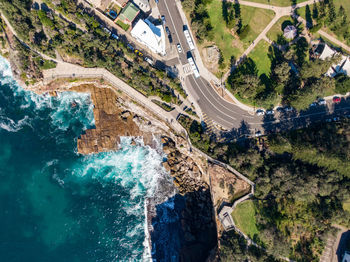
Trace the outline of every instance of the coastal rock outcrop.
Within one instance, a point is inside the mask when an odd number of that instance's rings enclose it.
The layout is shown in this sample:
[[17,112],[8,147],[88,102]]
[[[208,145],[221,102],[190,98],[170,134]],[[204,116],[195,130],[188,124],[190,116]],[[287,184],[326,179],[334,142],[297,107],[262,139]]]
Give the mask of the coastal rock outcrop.
[[[154,246],[157,261],[168,261],[173,253],[163,251],[169,248],[176,248],[179,250],[178,257],[178,261],[205,261],[211,250],[217,245],[217,235],[213,205],[209,186],[205,181],[205,176],[196,162],[189,156],[180,152],[177,147],[176,142],[169,137],[162,136],[163,149],[167,156],[167,160],[164,165],[174,179],[175,184],[179,190],[179,194],[166,202],[156,207],[157,211],[157,215],[153,218],[152,222],[154,230],[151,235]],[[169,201],[172,203],[173,210],[177,210],[178,216],[176,220],[177,223],[173,222],[170,227],[161,223],[165,213],[168,214],[172,211],[165,211],[169,205]],[[165,238],[161,232],[169,232],[175,228],[179,228],[176,232],[172,231],[172,235],[175,235],[175,241],[166,241],[167,248],[164,244],[164,241],[158,241]]]

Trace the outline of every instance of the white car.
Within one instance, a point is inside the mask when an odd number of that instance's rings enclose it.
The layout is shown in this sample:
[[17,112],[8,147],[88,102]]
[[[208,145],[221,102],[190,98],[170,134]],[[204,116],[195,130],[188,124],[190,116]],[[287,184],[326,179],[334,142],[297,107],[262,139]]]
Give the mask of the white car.
[[262,132],[261,131],[257,131],[255,134],[255,137],[259,137],[262,136]]
[[181,53],[182,53],[182,48],[179,42],[177,45],[178,52]]
[[318,102],[319,105],[326,105],[327,104],[325,100],[323,99],[319,99]]
[[292,107],[286,107],[283,109],[287,112],[290,112],[294,110],[294,108]]
[[256,115],[261,116],[265,114],[265,111],[263,109],[259,109],[256,111]]
[[270,109],[272,110],[267,110],[266,113],[268,115],[273,115],[275,113],[274,110]]

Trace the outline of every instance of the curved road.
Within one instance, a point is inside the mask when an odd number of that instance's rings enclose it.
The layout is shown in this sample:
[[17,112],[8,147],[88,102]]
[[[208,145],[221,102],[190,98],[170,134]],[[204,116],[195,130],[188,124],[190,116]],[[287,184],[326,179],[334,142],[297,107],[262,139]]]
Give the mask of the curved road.
[[[187,75],[183,74],[184,83],[187,90],[205,115],[225,129],[240,135],[245,134],[253,134],[259,130],[265,133],[273,131],[305,127],[312,122],[333,119],[337,116],[344,116],[349,117],[350,111],[350,102],[346,99],[342,99],[341,103],[337,105],[332,105],[331,101],[327,101],[327,106],[313,108],[299,114],[295,112],[283,113],[264,117],[250,114],[239,106],[223,99],[209,83],[206,79],[213,79],[213,76],[204,67],[199,54],[198,49],[191,52],[202,76],[196,79],[193,75]],[[167,25],[171,31],[174,44],[180,43],[182,47],[183,51],[176,60],[168,61],[168,65],[173,66],[177,64],[181,67],[188,65],[187,56],[190,52],[187,42],[183,33],[183,27],[186,23],[186,19],[174,0],[161,0],[158,5],[161,14],[165,16]],[[293,8],[302,6],[315,2],[310,0],[293,7],[276,7],[243,1],[239,3],[254,6],[274,10],[276,14],[274,21],[285,15],[289,15]],[[265,30],[259,36],[264,35]]]

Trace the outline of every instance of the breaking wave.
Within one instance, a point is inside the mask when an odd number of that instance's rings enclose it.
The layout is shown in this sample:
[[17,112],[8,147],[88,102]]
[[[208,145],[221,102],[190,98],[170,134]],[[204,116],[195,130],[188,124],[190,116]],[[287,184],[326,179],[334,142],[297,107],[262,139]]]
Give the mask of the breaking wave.
[[[151,259],[146,220],[147,212],[146,199],[151,198],[158,203],[175,194],[172,179],[161,165],[165,156],[161,153],[161,145],[156,149],[143,145],[142,139],[137,140],[137,146],[131,145],[131,137],[122,137],[120,150],[116,152],[107,152],[84,156],[77,154],[76,139],[85,130],[94,126],[93,107],[89,94],[65,92],[58,97],[42,96],[23,89],[13,79],[10,66],[5,59],[0,58],[0,139],[7,139],[7,145],[14,159],[21,159],[23,166],[19,165],[11,175],[18,178],[19,182],[30,185],[31,189],[27,190],[22,205],[33,210],[33,216],[40,218],[35,226],[38,237],[35,241],[28,242],[29,249],[42,245],[48,245],[47,257],[54,261],[72,261],[77,259],[64,252],[55,253],[56,259],[52,259],[53,247],[59,249],[74,243],[81,243],[81,260],[96,261],[130,261]],[[53,189],[47,190],[31,181],[37,181]],[[39,250],[33,256],[42,261]],[[53,194],[64,194],[64,201]],[[61,226],[61,231],[56,229],[61,221],[65,221]],[[18,256],[24,258],[28,255],[24,252]],[[22,150],[16,150],[20,142]],[[28,235],[28,228],[22,235]],[[45,207],[46,202],[51,204]],[[91,226],[88,231],[87,225]]]

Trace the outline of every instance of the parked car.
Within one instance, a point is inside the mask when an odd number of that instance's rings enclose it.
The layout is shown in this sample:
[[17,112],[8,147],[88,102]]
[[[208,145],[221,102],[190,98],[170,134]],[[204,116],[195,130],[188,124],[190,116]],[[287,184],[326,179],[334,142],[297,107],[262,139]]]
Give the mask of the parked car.
[[166,20],[164,14],[163,16],[162,14],[161,19],[164,26],[166,22]]
[[332,122],[332,120],[333,119],[330,118],[326,119],[326,122]]
[[127,48],[128,48],[132,51],[136,50],[135,49],[131,44],[127,44]]
[[119,40],[119,36],[116,34],[112,34],[111,37],[117,40]]
[[318,105],[317,102],[314,102],[310,104],[309,107],[314,107]]
[[294,110],[294,108],[289,106],[290,107],[286,107],[283,109],[287,112],[290,112]]
[[333,97],[333,102],[338,104],[339,103],[341,102],[341,98],[339,97]]
[[168,27],[166,25],[165,30],[168,36],[169,42],[172,43],[172,38],[171,33]]
[[335,117],[334,116],[333,121],[339,121],[340,119],[340,117]]
[[265,113],[266,112],[262,109],[258,109],[256,112],[257,115],[260,116],[264,115]]
[[255,133],[255,137],[258,137],[262,135],[262,132],[261,131],[258,131]]
[[270,109],[272,110],[267,110],[266,113],[268,115],[273,115],[275,113],[274,110]]
[[284,110],[284,108],[282,107],[277,107],[276,110],[278,112],[283,112]]
[[319,99],[318,102],[319,105],[326,105],[327,104],[325,100],[326,99]]
[[182,53],[182,48],[179,42],[177,45],[178,52],[181,53]]
[[151,65],[155,64],[154,63],[153,61],[150,57],[146,57],[144,58],[146,62],[147,62]]

